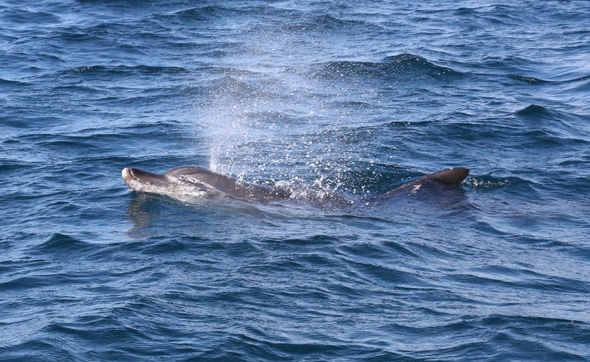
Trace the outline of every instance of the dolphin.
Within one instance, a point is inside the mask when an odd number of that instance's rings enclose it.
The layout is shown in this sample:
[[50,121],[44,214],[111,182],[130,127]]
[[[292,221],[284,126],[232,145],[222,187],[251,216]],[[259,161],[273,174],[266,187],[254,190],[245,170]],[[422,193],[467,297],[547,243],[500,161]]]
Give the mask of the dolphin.
[[[123,168],[122,177],[129,188],[135,191],[167,195],[173,197],[178,195],[213,196],[228,196],[239,199],[263,202],[277,201],[293,199],[300,199],[299,194],[292,189],[286,187],[261,185],[241,182],[231,177],[197,166],[186,166],[172,169],[161,175],[133,168]],[[423,186],[437,186],[460,185],[470,172],[467,168],[458,167],[447,169],[415,179],[377,197],[385,197],[404,192],[413,193],[418,191]],[[353,203],[338,195],[328,195],[322,194],[321,198],[327,201]]]

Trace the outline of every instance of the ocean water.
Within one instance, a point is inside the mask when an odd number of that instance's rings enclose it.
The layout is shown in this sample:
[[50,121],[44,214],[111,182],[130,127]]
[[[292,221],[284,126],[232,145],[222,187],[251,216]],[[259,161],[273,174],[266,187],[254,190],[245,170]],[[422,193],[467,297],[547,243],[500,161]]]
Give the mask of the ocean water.
[[[0,8],[0,361],[590,361],[590,19],[589,1],[522,1],[511,3],[484,1],[353,1],[3,0]],[[463,185],[443,192],[410,194],[377,202],[340,206],[317,202],[258,203],[224,198],[207,198],[190,202],[128,191],[120,175],[125,166],[161,173],[181,165],[201,165],[246,181],[361,197],[381,194],[413,179],[452,166],[468,167],[472,172]]]

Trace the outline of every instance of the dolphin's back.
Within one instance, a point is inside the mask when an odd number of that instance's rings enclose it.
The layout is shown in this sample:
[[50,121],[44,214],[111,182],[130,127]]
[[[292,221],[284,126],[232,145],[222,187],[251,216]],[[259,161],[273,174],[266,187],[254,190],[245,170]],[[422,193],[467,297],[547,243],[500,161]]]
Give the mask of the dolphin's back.
[[[183,178],[193,178],[199,181],[207,183],[212,185],[216,187],[218,185],[221,187],[235,187],[236,182],[234,179],[219,173],[217,173],[205,168],[196,166],[185,166],[172,169],[163,174],[164,177]],[[212,183],[213,182],[217,185],[213,185]]]
[[166,172],[163,176],[168,177],[172,177],[189,182],[205,183],[226,194],[239,198],[258,201],[268,201],[285,199],[290,197],[290,190],[262,185],[257,185],[239,182],[230,177],[210,170],[202,167],[194,166],[190,167],[179,167]]

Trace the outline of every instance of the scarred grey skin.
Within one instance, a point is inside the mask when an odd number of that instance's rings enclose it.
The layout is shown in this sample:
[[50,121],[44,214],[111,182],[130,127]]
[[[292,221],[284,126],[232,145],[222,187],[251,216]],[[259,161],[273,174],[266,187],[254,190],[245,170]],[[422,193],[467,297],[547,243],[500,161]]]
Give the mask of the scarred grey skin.
[[202,167],[191,166],[189,167],[181,167],[173,169],[161,175],[148,172],[133,168],[127,168],[123,169],[122,174],[124,181],[132,190],[146,192],[170,195],[172,194],[186,192],[197,192],[223,194],[235,197],[241,199],[257,201],[272,201],[285,200],[291,198],[292,194],[291,190],[285,188],[243,183],[225,175],[217,173]]
[[[281,187],[273,187],[240,182],[228,176],[214,172],[202,167],[191,166],[175,168],[161,175],[148,172],[133,168],[124,168],[122,172],[123,179],[130,189],[137,191],[168,195],[189,194],[201,193],[206,194],[228,195],[240,199],[265,202],[272,201],[286,200],[296,198],[292,189]],[[423,185],[427,184],[442,185],[460,185],[470,172],[465,168],[450,168],[414,180],[377,197],[384,197],[402,192],[415,192]],[[345,202],[348,201],[337,195],[325,195],[327,201]]]

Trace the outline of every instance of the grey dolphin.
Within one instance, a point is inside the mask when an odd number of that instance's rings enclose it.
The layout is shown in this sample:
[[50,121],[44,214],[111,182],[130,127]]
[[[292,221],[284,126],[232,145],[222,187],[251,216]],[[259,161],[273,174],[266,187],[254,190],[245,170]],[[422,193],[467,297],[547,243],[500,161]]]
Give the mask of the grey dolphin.
[[289,199],[292,195],[292,191],[286,188],[266,186],[240,182],[227,176],[202,167],[192,166],[175,168],[161,175],[148,172],[133,168],[123,168],[122,175],[124,180],[131,190],[169,195],[188,193],[196,193],[226,195],[241,199],[257,201],[275,201]]
[[[276,201],[297,198],[293,190],[283,187],[273,187],[240,182],[230,177],[202,167],[191,166],[175,168],[161,175],[148,172],[133,168],[124,168],[121,173],[125,182],[133,191],[147,192],[172,196],[185,194],[220,195],[228,195],[240,199],[258,201]],[[469,173],[469,169],[460,167],[443,170],[414,180],[377,197],[384,197],[403,192],[415,192],[425,185],[460,185]],[[347,202],[347,200],[337,195],[328,195],[325,201]]]

